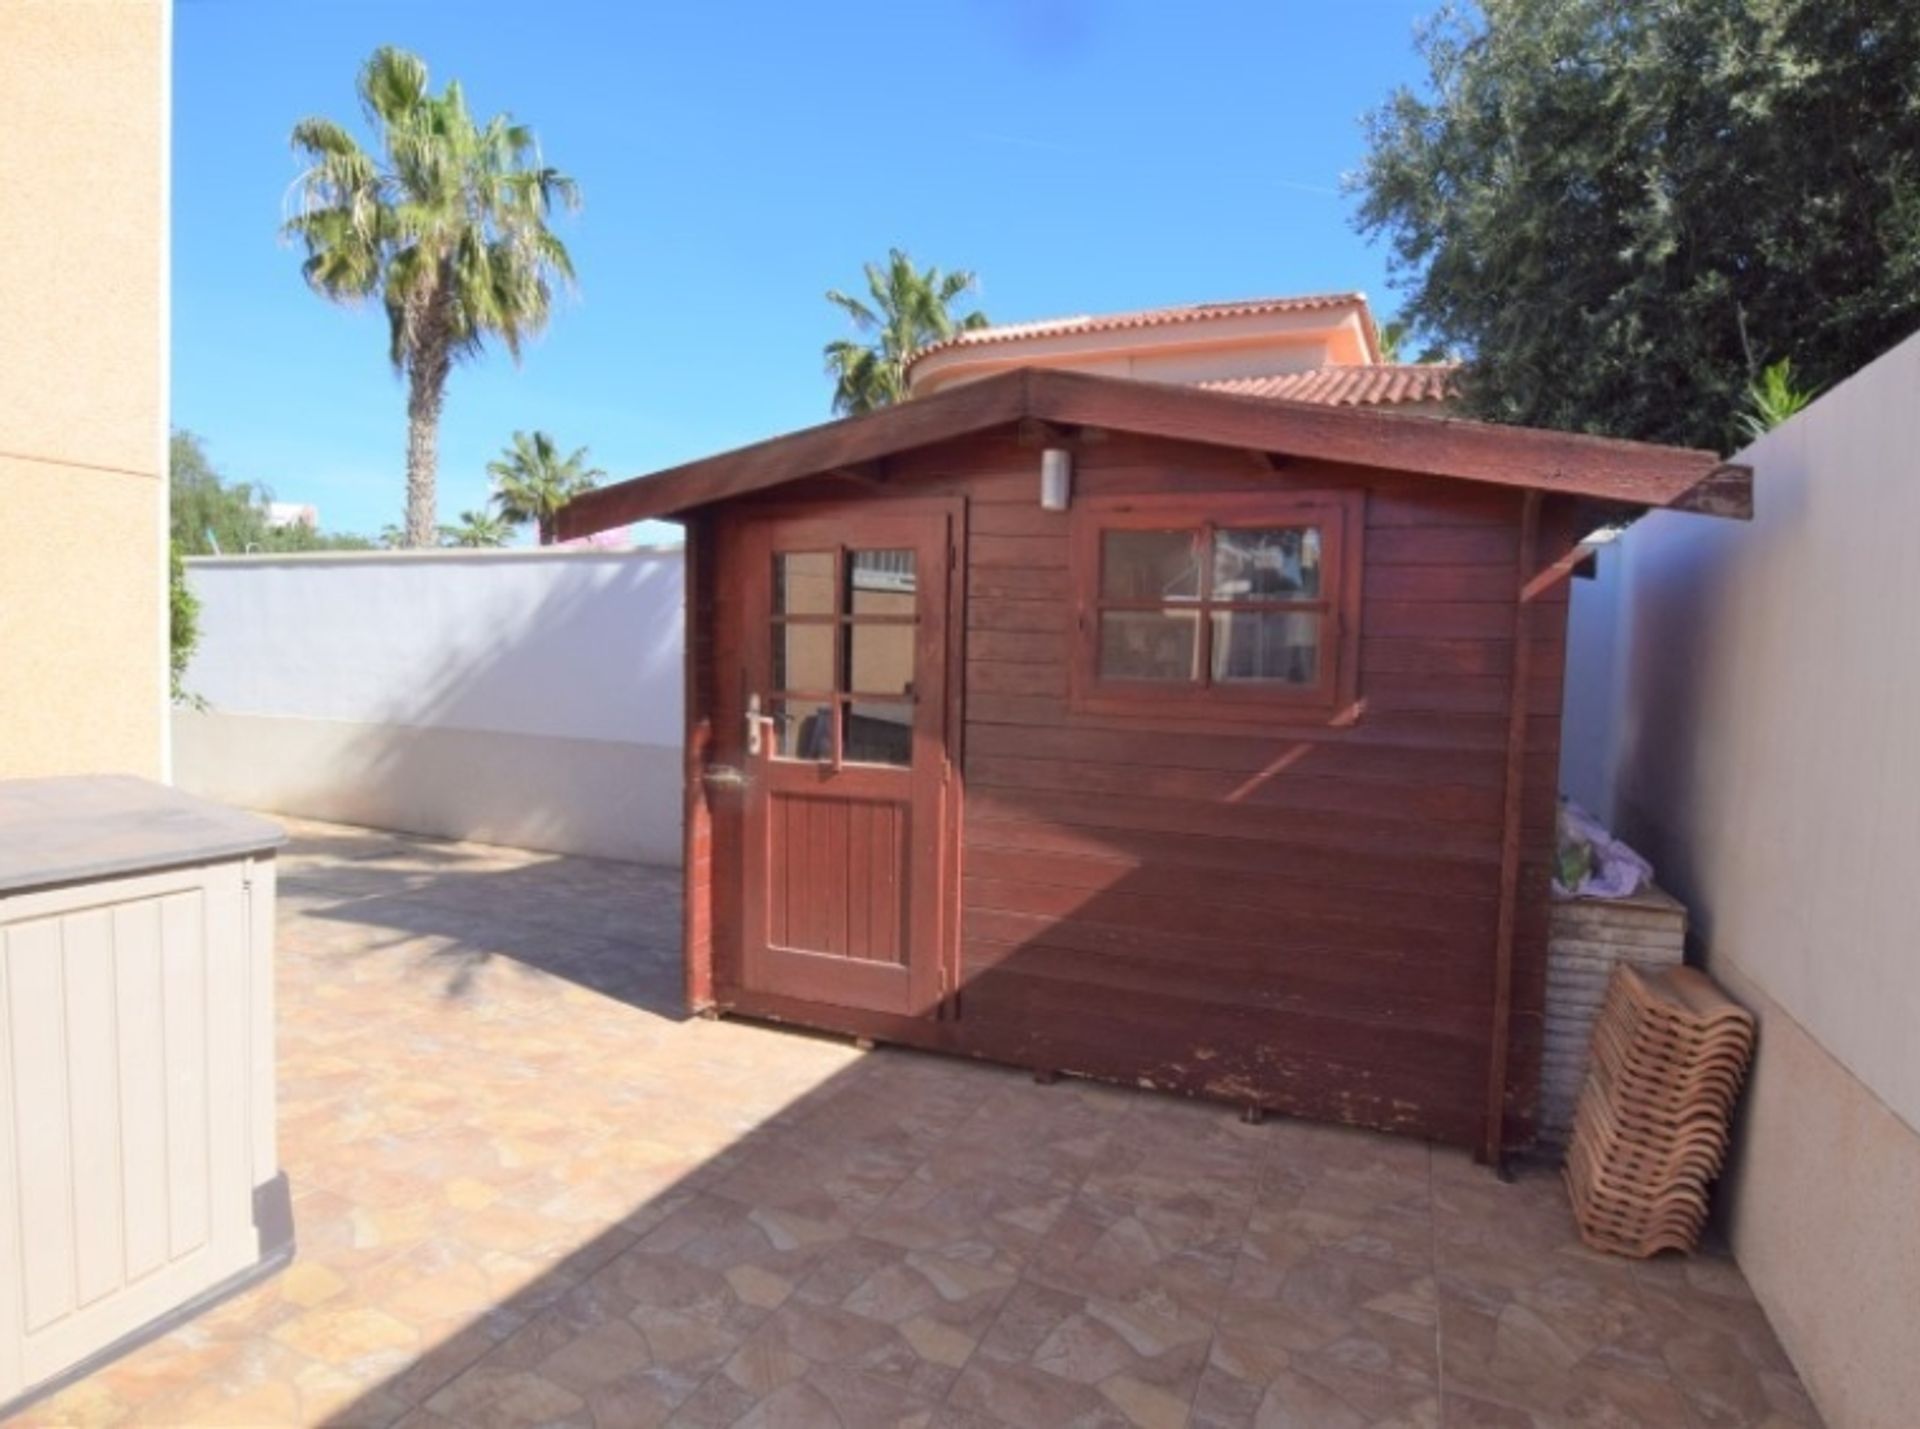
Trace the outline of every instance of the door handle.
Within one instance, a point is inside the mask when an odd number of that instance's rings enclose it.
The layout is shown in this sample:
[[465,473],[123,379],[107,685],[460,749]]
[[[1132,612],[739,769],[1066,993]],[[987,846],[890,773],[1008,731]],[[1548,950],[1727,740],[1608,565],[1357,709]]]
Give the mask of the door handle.
[[761,696],[756,693],[749,696],[745,715],[747,752],[750,756],[759,757],[763,750],[763,731],[775,723],[774,718],[762,712]]

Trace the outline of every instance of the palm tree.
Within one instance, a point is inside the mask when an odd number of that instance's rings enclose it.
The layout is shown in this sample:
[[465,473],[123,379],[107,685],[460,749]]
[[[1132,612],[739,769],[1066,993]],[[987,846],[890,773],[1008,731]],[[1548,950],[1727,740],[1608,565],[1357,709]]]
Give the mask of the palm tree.
[[483,510],[468,510],[460,513],[458,520],[454,525],[440,527],[441,541],[444,546],[460,548],[495,548],[505,546],[513,533],[513,525],[505,517]]
[[1794,378],[1790,359],[1783,358],[1759,371],[1747,387],[1736,426],[1742,440],[1753,442],[1806,408],[1819,394],[1818,389],[1801,386]]
[[476,124],[457,81],[432,94],[424,61],[398,48],[381,47],[365,63],[356,82],[362,107],[380,142],[380,158],[368,153],[344,127],[324,118],[303,119],[292,131],[292,145],[310,164],[295,183],[296,209],[283,231],[305,244],[304,278],[318,294],[346,304],[380,296],[390,324],[390,360],[408,384],[406,545],[434,545],[438,425],[448,376],[455,361],[478,356],[489,338],[498,338],[518,361],[523,342],[543,328],[550,314],[554,281],[571,283],[574,274],[568,250],[546,225],[555,203],[577,209],[580,197],[572,179],[541,162],[533,130],[502,115]]
[[966,269],[944,274],[936,265],[919,271],[905,251],[891,248],[886,268],[870,262],[863,266],[872,304],[836,289],[827,291],[826,299],[847,314],[864,340],[840,339],[825,345],[826,371],[836,379],[832,410],[841,414],[861,413],[897,403],[906,397],[905,365],[915,350],[961,331],[988,326],[988,318],[977,310],[956,318],[950,305],[976,287],[976,276]]
[[544,431],[514,433],[511,445],[486,468],[494,483],[494,501],[503,520],[516,523],[535,522],[540,546],[553,543],[554,520],[560,509],[576,496],[594,487],[606,472],[587,464],[587,448],[583,446],[562,458],[553,437]]
[[1379,325],[1376,331],[1382,362],[1386,364],[1442,364],[1454,362],[1456,358],[1440,345],[1431,341],[1422,342],[1410,357],[1409,350],[1418,335],[1412,323],[1402,317],[1395,317]]

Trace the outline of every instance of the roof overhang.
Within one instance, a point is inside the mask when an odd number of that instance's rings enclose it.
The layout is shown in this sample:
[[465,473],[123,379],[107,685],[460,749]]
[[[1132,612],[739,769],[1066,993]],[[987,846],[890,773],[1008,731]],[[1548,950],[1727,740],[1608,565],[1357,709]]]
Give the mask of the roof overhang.
[[899,453],[1030,420],[1071,428],[1090,428],[1577,497],[1627,509],[1672,508],[1743,519],[1751,516],[1751,468],[1725,463],[1712,452],[1448,418],[1284,401],[1067,371],[1030,368],[1004,373],[867,414],[823,424],[585,493],[560,510],[559,537],[567,540],[647,518],[676,518],[690,511],[815,475],[858,468]]

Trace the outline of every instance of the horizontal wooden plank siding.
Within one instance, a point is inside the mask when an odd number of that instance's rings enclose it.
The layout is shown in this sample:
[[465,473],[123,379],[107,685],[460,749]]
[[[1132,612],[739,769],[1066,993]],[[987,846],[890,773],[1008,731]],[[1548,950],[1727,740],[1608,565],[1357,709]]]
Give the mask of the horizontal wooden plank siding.
[[[1073,634],[1068,570],[1071,515],[1037,507],[1033,449],[982,439],[915,464],[970,497],[971,558],[967,577],[961,1012],[953,1033],[967,1049],[1050,1068],[1155,1085],[1469,1143],[1482,1116],[1518,568],[1518,500],[1511,494],[1344,469],[1259,471],[1232,452],[1116,438],[1077,451],[1074,499],[1177,491],[1243,493],[1263,486],[1366,489],[1358,716],[1348,727],[1252,720],[1092,714],[1071,707],[1068,674]],[[1564,662],[1564,592],[1553,591],[1534,618],[1523,812],[1528,843],[1516,950],[1514,1068],[1531,1078],[1538,1017]],[[1514,1098],[1521,1134],[1532,1093]]]
[[[723,1002],[763,1016],[1473,1145],[1485,1123],[1520,562],[1520,491],[1365,468],[1283,459],[1276,467],[1231,449],[1087,430],[1074,436],[1073,502],[1158,494],[1363,493],[1346,545],[1361,561],[1354,703],[1336,718],[1227,705],[1198,716],[1141,702],[1122,711],[1072,695],[1069,675],[1077,634],[1070,572],[1074,515],[1039,509],[1037,447],[1002,429],[892,454],[863,482],[827,477],[782,487],[779,506],[930,496],[964,497],[967,515],[952,668],[965,680],[959,725],[948,733],[962,811],[948,996],[936,1016],[872,1016],[743,987],[729,947],[739,937],[724,871],[715,873],[711,955]],[[1529,1136],[1538,1069],[1568,599],[1563,583],[1542,593],[1529,627],[1525,717],[1508,1106],[1511,1143]],[[739,587],[721,576],[706,594],[723,629],[699,667],[718,695],[738,657],[724,633]],[[1542,563],[1564,552],[1578,534],[1574,503],[1556,496],[1543,505]],[[714,821],[716,869],[736,867],[738,833],[723,814]]]

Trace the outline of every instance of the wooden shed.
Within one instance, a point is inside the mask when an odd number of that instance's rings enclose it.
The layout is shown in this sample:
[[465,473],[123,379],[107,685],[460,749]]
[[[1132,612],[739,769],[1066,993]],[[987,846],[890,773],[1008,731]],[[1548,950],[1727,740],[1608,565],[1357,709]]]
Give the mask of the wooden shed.
[[1310,405],[1083,372],[1021,368],[589,493],[560,516],[565,537],[659,516],[684,522],[688,540],[685,964],[691,1005],[1441,1140],[1493,1157],[1530,1135],[1537,1090],[1569,576],[1586,533],[1654,506],[1745,515],[1751,477],[1712,454],[1439,418]]

